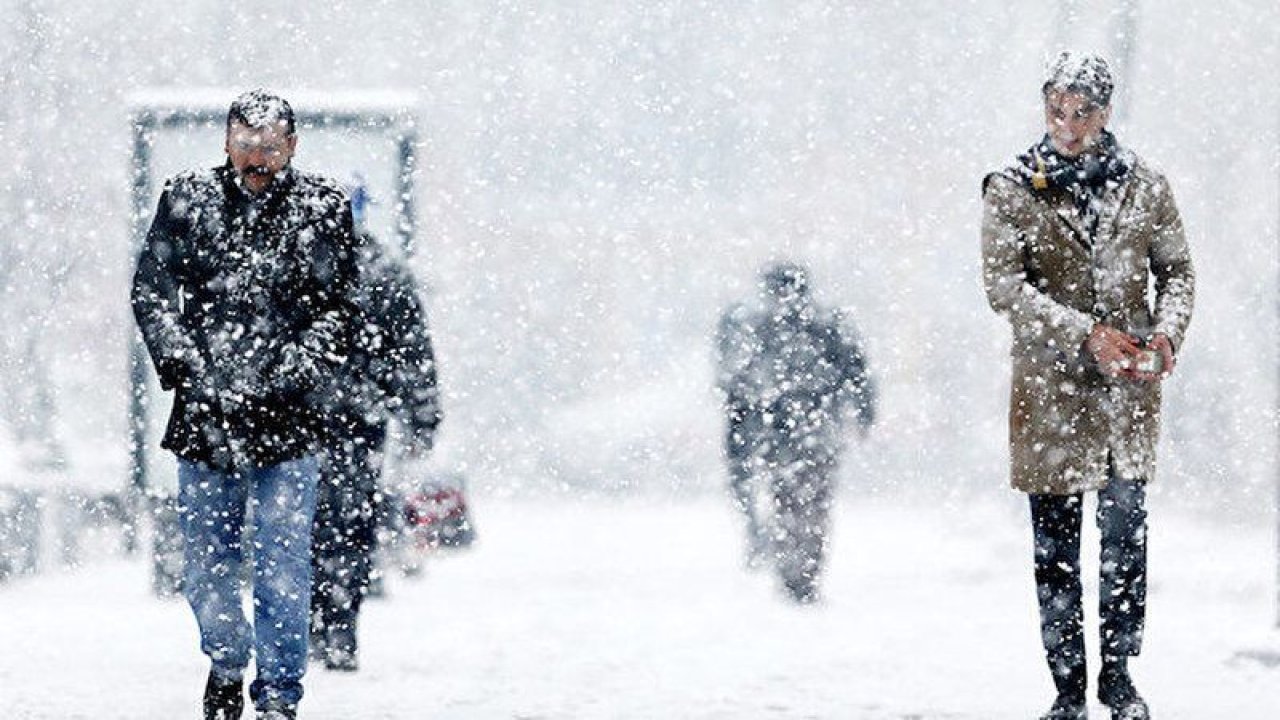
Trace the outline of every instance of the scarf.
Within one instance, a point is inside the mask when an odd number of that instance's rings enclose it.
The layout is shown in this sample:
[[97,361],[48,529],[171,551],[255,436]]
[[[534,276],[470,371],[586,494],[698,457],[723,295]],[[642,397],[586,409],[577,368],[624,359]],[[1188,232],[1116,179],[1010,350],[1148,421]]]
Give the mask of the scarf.
[[1018,158],[1018,168],[1024,183],[1037,192],[1063,190],[1071,195],[1076,209],[1088,230],[1090,243],[1096,231],[1101,207],[1101,197],[1110,182],[1117,184],[1128,174],[1130,167],[1112,133],[1104,130],[1096,147],[1089,152],[1074,158],[1065,157],[1055,150],[1047,134]]

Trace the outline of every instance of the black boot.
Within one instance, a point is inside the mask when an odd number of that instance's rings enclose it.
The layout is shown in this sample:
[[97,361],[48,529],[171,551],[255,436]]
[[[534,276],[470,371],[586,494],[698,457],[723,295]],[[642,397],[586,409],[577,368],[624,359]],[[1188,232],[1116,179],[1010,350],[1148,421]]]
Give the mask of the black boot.
[[358,670],[357,642],[356,635],[355,618],[351,620],[332,624],[328,627],[325,657],[325,669],[344,672],[354,672]]
[[313,623],[310,629],[308,647],[308,659],[315,661],[322,661],[326,658],[328,645],[327,638],[326,626],[322,624]]
[[1150,720],[1150,712],[1146,703],[1138,693],[1132,682],[1125,663],[1121,660],[1117,662],[1105,663],[1102,671],[1099,676],[1098,699],[1111,710],[1112,720]]
[[239,679],[231,680],[220,678],[211,671],[208,677],[203,698],[204,720],[240,720],[244,709],[243,687],[243,681]]
[[1052,673],[1058,697],[1047,713],[1042,716],[1040,720],[1085,720],[1087,716],[1087,668],[1081,663],[1058,668]]
[[802,578],[785,580],[784,585],[791,600],[800,605],[815,605],[821,600],[817,584],[812,579]]
[[1086,720],[1087,716],[1086,703],[1083,696],[1065,695],[1059,695],[1048,712],[1041,716],[1040,720]]

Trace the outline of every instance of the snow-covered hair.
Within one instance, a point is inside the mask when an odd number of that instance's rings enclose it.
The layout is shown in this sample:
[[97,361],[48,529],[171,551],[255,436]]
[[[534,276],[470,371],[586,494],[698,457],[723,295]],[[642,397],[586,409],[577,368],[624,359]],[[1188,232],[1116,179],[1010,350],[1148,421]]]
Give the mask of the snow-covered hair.
[[1079,93],[1099,107],[1109,107],[1114,87],[1114,80],[1108,63],[1101,55],[1068,51],[1062,51],[1048,66],[1041,93],[1046,97],[1052,91]]
[[227,115],[227,129],[236,121],[248,127],[257,129],[269,127],[278,123],[284,123],[288,135],[295,134],[295,118],[293,109],[285,99],[274,93],[260,87],[242,94],[233,101]]
[[781,261],[766,265],[761,271],[760,276],[761,288],[771,295],[778,296],[793,293],[806,296],[809,292],[809,274],[805,267],[797,263],[788,261]]

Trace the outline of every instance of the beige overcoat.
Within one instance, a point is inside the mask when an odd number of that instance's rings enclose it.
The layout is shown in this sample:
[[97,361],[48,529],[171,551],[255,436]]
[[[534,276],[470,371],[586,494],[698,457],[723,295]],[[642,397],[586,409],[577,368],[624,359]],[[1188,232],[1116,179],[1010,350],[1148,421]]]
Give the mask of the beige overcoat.
[[1119,478],[1153,480],[1160,419],[1160,383],[1106,378],[1082,347],[1094,324],[1101,322],[1145,339],[1162,332],[1180,349],[1193,311],[1194,272],[1180,217],[1166,178],[1128,152],[1129,173],[1104,191],[1095,240],[1091,244],[1068,190],[1031,190],[1012,168],[988,175],[983,184],[982,254],[985,289],[991,308],[1009,319],[1012,331],[1009,431],[1012,487],[1028,493],[1068,494],[1099,489],[1107,483],[1109,462]]

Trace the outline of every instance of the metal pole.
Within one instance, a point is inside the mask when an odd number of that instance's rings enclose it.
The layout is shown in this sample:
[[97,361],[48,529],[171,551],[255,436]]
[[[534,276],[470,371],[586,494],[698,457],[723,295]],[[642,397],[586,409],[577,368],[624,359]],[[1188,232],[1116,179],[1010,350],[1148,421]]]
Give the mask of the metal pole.
[[[125,496],[130,522],[127,528],[125,546],[127,554],[132,555],[137,551],[138,530],[144,511],[150,506],[147,502],[147,443],[149,426],[147,388],[147,357],[137,329],[133,327],[129,339],[129,416],[130,468],[129,483]],[[132,125],[132,210],[131,257],[135,259],[146,234],[151,181],[150,175],[151,143],[154,131],[154,118],[148,114],[141,113],[134,117]]]
[[1119,125],[1128,117],[1134,96],[1133,83],[1134,74],[1132,67],[1136,47],[1139,16],[1139,7],[1136,0],[1125,0],[1115,12],[1113,16],[1116,26],[1110,34],[1113,41],[1111,55],[1116,66],[1117,96],[1113,102],[1112,124]]
[[407,254],[413,254],[416,224],[413,188],[416,157],[416,134],[413,129],[406,128],[401,131],[397,139],[400,163],[400,171],[397,176],[396,229],[401,245]]
[[1070,47],[1073,32],[1078,16],[1078,0],[1063,0],[1057,4],[1054,22],[1053,26],[1055,30],[1054,46],[1050,48],[1050,53],[1054,54]]

